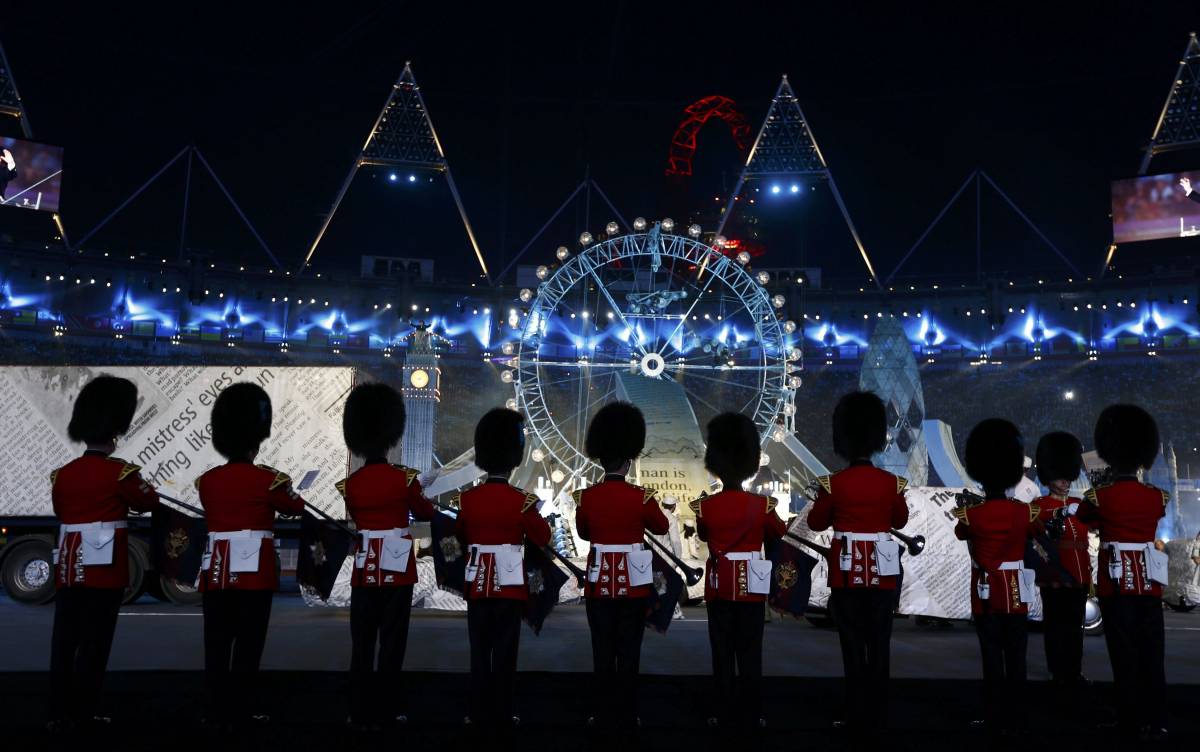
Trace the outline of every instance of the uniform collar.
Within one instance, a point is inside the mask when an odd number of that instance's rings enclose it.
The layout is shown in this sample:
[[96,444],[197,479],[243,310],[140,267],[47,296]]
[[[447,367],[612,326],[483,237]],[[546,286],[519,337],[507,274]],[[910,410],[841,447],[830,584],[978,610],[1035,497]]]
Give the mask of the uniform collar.
[[605,482],[624,482],[627,476],[623,474],[617,473],[605,473],[603,480]]
[[485,482],[488,483],[495,483],[508,484],[508,478],[505,476],[501,476],[489,475]]
[[376,457],[365,460],[364,465],[383,464],[387,464],[387,458]]
[[84,451],[83,456],[93,456],[106,457],[110,456],[109,454],[100,450],[95,450],[89,449]]
[[873,466],[873,464],[869,458],[858,458],[853,460],[849,463],[849,467],[868,466]]
[[1069,497],[1069,493],[1061,495],[1052,492],[1048,494],[1050,497],[1059,501],[1067,501]]
[[1136,474],[1124,474],[1122,475],[1118,475],[1113,478],[1113,482],[1129,481],[1132,482],[1141,482]]

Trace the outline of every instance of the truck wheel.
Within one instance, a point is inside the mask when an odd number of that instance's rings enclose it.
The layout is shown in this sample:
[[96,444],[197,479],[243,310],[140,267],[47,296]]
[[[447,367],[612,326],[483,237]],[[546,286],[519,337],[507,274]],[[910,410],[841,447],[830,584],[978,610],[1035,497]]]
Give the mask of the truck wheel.
[[13,600],[29,604],[44,604],[52,600],[55,594],[55,568],[53,562],[53,547],[50,542],[35,538],[30,538],[15,544],[10,544],[11,548],[5,557],[0,575],[4,589]]
[[124,604],[128,604],[137,600],[145,590],[147,576],[146,574],[149,568],[149,552],[147,544],[139,539],[130,537],[128,543],[129,583],[125,591],[122,602]]
[[178,605],[197,605],[201,603],[202,597],[198,589],[189,584],[182,583],[173,578],[161,574],[157,579],[159,589],[166,601]]

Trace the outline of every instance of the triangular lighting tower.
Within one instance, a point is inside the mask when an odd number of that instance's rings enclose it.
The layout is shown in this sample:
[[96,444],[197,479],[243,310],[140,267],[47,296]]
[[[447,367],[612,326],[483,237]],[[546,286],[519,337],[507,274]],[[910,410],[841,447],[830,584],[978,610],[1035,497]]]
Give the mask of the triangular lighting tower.
[[1139,174],[1145,175],[1153,157],[1164,152],[1194,148],[1200,148],[1200,45],[1195,32],[1192,32],[1167,98],[1155,127],[1154,133],[1141,163]]
[[359,169],[368,165],[411,168],[437,171],[444,174],[473,249],[485,276],[490,280],[490,275],[451,173],[450,169],[409,63],[404,67],[362,148],[323,222],[301,265],[301,272],[308,265]]
[[856,228],[853,223],[827,164],[815,140],[786,75],[784,75],[777,90],[723,214],[717,232],[721,233],[733,210],[746,180],[788,176],[814,176],[827,181],[844,220],[867,269],[877,286],[881,285]]
[[0,46],[0,115],[15,117],[19,120],[24,134],[27,139],[32,139],[32,131],[27,114],[22,104],[13,75],[2,46]]

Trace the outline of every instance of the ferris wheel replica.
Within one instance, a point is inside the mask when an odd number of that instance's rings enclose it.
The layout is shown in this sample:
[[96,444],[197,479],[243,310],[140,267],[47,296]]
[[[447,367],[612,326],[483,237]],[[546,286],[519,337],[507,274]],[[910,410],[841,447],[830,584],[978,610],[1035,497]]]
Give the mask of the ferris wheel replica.
[[518,336],[502,346],[503,380],[512,384],[516,395],[507,403],[527,416],[533,462],[554,464],[553,481],[560,484],[567,476],[593,478],[601,472],[583,453],[586,423],[595,410],[618,395],[622,380],[641,378],[672,381],[685,393],[698,426],[724,410],[744,413],[756,423],[763,441],[782,441],[793,428],[795,390],[800,386],[801,348],[793,342],[798,327],[782,317],[786,297],[767,293],[770,273],[750,270],[748,253],[732,259],[720,252],[725,240],[718,236],[707,245],[697,224],[676,235],[674,222],[667,218],[650,226],[638,217],[630,234],[621,234],[615,221],[607,224],[605,238],[598,241],[587,231],[578,238],[582,251],[573,255],[566,246],[557,249],[557,267],[537,266],[538,288],[519,291],[523,312],[510,311],[508,323]]

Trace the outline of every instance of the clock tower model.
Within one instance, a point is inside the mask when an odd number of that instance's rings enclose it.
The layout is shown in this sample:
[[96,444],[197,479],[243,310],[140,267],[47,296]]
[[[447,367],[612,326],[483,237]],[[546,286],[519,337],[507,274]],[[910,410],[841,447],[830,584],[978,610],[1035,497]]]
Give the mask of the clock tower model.
[[403,368],[403,386],[402,390],[406,411],[406,423],[402,446],[402,464],[423,472],[432,468],[437,405],[440,400],[440,371],[437,354],[433,346],[432,337],[424,324],[419,324],[409,338],[406,358]]

